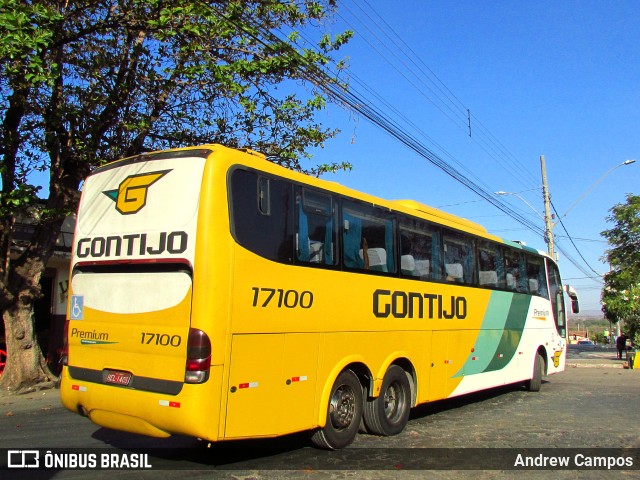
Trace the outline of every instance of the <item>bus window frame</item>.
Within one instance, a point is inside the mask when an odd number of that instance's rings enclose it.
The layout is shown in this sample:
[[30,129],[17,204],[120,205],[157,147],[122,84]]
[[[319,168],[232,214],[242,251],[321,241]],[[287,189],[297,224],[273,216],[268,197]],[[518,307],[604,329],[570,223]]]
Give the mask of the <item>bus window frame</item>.
[[[443,278],[446,283],[458,285],[473,286],[479,286],[476,273],[477,269],[477,259],[476,249],[477,237],[461,231],[447,228],[442,228],[442,254]],[[447,265],[447,246],[450,245],[462,249],[463,256],[461,265],[463,274],[460,280],[449,279],[449,274],[446,269]]]
[[[478,280],[478,288],[488,288],[494,290],[506,290],[506,284],[504,262],[504,256],[499,244],[482,238],[479,238],[477,242],[476,253]],[[489,272],[492,270],[481,270],[481,252],[485,252],[489,254],[495,253],[495,257],[493,260],[495,268],[496,280],[495,284],[486,283],[481,285],[480,272]]]
[[[414,216],[398,214],[397,229],[398,238],[397,242],[399,254],[398,262],[402,263],[403,249],[403,235],[411,234],[413,236],[430,237],[431,243],[428,261],[429,261],[429,270],[427,275],[417,275],[403,272],[401,267],[399,270],[400,277],[414,280],[440,282],[442,281],[442,229],[437,225]],[[409,254],[415,261],[415,257],[410,249]],[[423,257],[417,260],[420,261],[425,260]]]
[[[339,207],[340,215],[339,233],[341,247],[340,262],[343,271],[354,272],[398,277],[400,269],[398,267],[397,212],[370,203],[347,197],[340,197]],[[367,268],[366,262],[361,256],[362,266],[355,266],[347,265],[347,249],[345,235],[349,233],[346,228],[348,221],[350,230],[352,220],[345,218],[345,213],[351,217],[382,226],[384,230],[384,247],[371,246],[367,240],[367,249],[382,248],[386,251],[386,271],[382,270]],[[372,226],[360,224],[360,244],[357,250],[363,250],[364,256],[364,246],[361,240],[366,239],[363,233],[363,228],[373,228]],[[360,264],[360,260],[354,254],[353,259],[354,263]],[[389,239],[392,243],[390,250],[386,247]],[[379,216],[370,214],[370,212],[380,212]],[[386,231],[390,224],[390,232]]]
[[[300,266],[308,266],[318,268],[336,269],[340,267],[340,255],[339,224],[336,206],[338,202],[334,194],[291,182],[294,189],[294,215],[295,219],[294,226],[294,264]],[[325,237],[322,243],[321,261],[311,261],[311,251],[303,252],[300,247],[302,245],[300,236],[304,233],[310,243],[311,239],[311,232],[309,232],[309,216],[328,218],[325,228],[330,224],[331,246],[331,263],[327,263],[328,254],[327,239],[328,232],[325,230]],[[310,201],[313,195],[324,198],[329,204],[327,210],[319,209],[319,204],[314,204]],[[306,230],[302,230],[302,219],[303,215],[307,223]],[[303,256],[309,256],[309,260],[304,260]],[[311,242],[308,247],[310,251]]]

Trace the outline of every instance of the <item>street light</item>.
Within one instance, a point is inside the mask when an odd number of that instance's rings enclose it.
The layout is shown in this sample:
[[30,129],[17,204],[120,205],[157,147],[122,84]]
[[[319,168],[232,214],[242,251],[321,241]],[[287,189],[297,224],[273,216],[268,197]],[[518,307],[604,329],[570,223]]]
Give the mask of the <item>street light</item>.
[[540,156],[543,185],[543,198],[545,206],[545,216],[541,215],[528,201],[516,193],[512,192],[501,191],[493,192],[497,195],[511,195],[517,197],[533,210],[539,218],[545,222],[545,240],[548,245],[548,253],[553,259],[555,256],[554,245],[553,228],[579,203],[606,177],[615,170],[620,167],[635,163],[636,159],[629,159],[615,166],[607,171],[574,202],[555,222],[552,222],[552,216],[550,212],[550,197],[546,177],[546,169],[544,161],[544,156]]
[[514,196],[518,198],[526,204],[529,208],[535,212],[538,217],[544,221],[545,220],[544,216],[540,213],[525,199],[516,193],[514,192],[498,191],[493,193],[500,196],[505,196],[509,195]]
[[[545,226],[547,225],[546,218],[540,213],[525,199],[516,193],[514,192],[498,191],[493,193],[500,196],[506,196],[508,195],[517,197],[519,199],[527,205],[545,224]],[[549,246],[548,248],[549,254],[553,256],[553,248],[552,244],[549,244],[549,236],[548,231],[545,227],[545,231],[544,240]]]
[[603,174],[592,186],[587,189],[579,199],[570,206],[564,214],[559,217],[557,221],[553,223],[554,228],[559,221],[563,218],[579,203],[583,200],[585,196],[589,193],[607,176],[615,170],[620,167],[632,164],[637,161],[634,159],[630,159],[625,161],[620,164],[613,167]]

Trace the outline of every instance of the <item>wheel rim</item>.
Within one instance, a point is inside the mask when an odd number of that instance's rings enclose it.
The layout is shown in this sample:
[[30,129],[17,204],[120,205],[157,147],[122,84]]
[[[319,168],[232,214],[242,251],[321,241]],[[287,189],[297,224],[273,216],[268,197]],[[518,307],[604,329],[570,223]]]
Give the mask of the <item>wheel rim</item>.
[[348,385],[343,385],[337,388],[332,396],[330,404],[330,419],[333,426],[338,429],[343,429],[349,427],[352,423],[354,419],[356,410],[356,398],[352,389]]
[[384,394],[384,409],[385,415],[387,419],[392,420],[396,417],[402,402],[402,397],[401,390],[398,385],[394,381],[387,389]]

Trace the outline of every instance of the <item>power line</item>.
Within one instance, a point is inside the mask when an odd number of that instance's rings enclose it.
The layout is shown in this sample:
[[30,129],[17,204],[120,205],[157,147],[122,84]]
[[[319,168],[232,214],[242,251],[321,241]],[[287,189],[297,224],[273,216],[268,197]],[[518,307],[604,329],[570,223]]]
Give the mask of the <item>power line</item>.
[[[603,243],[607,244],[608,243],[606,240],[592,239],[576,237],[573,237],[573,240],[576,241],[591,243]],[[570,237],[564,236],[556,236],[556,238],[568,238]]]
[[[345,88],[334,80],[335,75],[331,75],[321,67],[308,61],[301,54],[299,58],[304,77],[331,98],[336,99],[344,105],[368,119],[445,173],[518,222],[542,236],[543,230],[538,226],[495,197],[491,192],[474,182],[440,157],[418,140],[398,125],[376,106],[375,102],[361,94],[353,88]],[[229,17],[212,6],[209,6],[221,16],[252,37],[258,42],[267,48],[271,48],[266,40],[282,45],[286,41],[257,23],[253,19],[242,16],[241,20],[265,37],[260,39],[244,25]],[[389,104],[382,100],[387,105]]]
[[[530,171],[529,167],[518,160],[480,121],[476,116],[470,114],[470,110],[442,81],[424,62],[417,54],[376,11],[367,1],[363,0],[368,7],[364,8],[356,2],[352,2],[376,27],[375,32],[363,21],[362,26],[377,40],[379,44],[401,63],[405,69],[401,69],[365,37],[362,38],[395,70],[413,86],[420,95],[424,97],[465,133],[469,127],[469,122],[473,119],[473,128],[475,133],[471,137],[490,157],[500,164],[511,176],[525,185],[530,185],[532,175],[524,175],[523,172]],[[424,88],[419,87],[406,76],[405,71],[413,76]],[[358,19],[346,2],[340,6],[351,13],[354,18]],[[337,14],[354,30],[353,25],[341,15]],[[389,41],[381,40],[376,32],[378,32]],[[433,94],[434,98],[428,95],[427,90]],[[457,120],[448,113],[449,111]]]
[[[551,205],[555,214],[558,218],[558,220],[563,229],[574,248],[586,266],[602,280],[602,274],[593,269],[589,263],[582,254],[578,248],[563,222],[561,217],[556,210],[555,206],[551,201]],[[579,266],[576,263],[573,264],[577,267]],[[583,269],[579,268],[584,273],[585,273]],[[568,254],[564,253],[565,257]]]

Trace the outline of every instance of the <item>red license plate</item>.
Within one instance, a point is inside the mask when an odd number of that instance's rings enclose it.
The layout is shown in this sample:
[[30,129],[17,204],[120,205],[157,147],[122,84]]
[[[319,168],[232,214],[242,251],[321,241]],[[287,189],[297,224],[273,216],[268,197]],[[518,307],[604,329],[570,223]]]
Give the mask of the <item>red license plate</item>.
[[116,384],[119,385],[128,386],[131,380],[132,376],[131,372],[122,372],[112,371],[107,373],[105,380],[106,383]]

